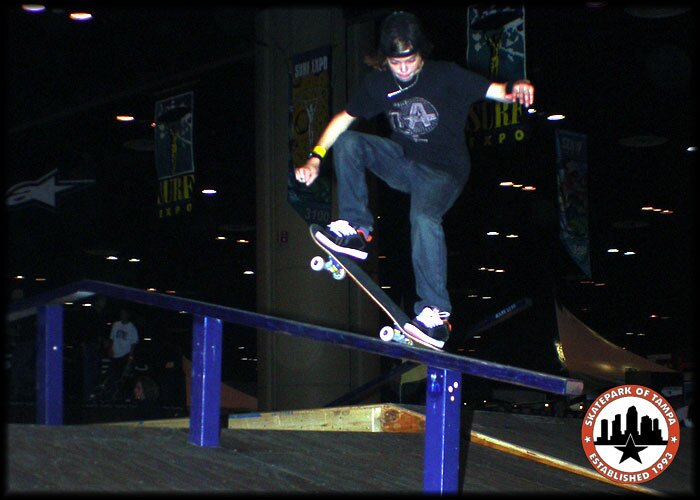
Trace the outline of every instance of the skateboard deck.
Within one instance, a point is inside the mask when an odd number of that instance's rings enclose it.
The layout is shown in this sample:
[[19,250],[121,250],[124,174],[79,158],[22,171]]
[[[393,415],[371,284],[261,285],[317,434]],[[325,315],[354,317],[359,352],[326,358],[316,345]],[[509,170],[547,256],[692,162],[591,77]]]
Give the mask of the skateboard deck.
[[383,327],[378,334],[383,341],[391,341],[413,346],[429,348],[433,350],[440,350],[426,344],[421,343],[409,336],[402,326],[410,320],[404,311],[391,300],[381,287],[376,284],[352,258],[343,254],[336,253],[326,247],[317,240],[313,234],[321,227],[312,223],[309,228],[312,239],[327,255],[327,259],[316,255],[310,262],[311,268],[315,271],[328,270],[336,280],[340,280],[348,276],[373,300],[386,315],[393,325]]

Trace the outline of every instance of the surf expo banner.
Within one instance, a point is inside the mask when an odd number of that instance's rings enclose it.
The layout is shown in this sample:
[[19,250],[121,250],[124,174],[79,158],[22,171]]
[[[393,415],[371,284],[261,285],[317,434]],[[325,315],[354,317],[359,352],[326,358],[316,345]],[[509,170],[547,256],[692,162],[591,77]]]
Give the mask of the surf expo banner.
[[308,187],[296,181],[294,174],[294,168],[304,163],[330,119],[331,94],[330,69],[330,47],[326,47],[292,57],[289,87],[289,137],[290,159],[288,170],[288,201],[307,223],[326,224],[330,222],[331,212],[331,177],[327,164],[331,159],[327,156],[322,166],[320,175],[314,183]]
[[[469,69],[487,77],[492,81],[507,82],[526,78],[525,23],[525,7],[475,5],[468,7],[466,63]],[[519,104],[501,103],[490,100],[484,100],[475,104],[470,110],[467,137],[470,148],[486,148],[506,144],[516,144],[526,139],[527,132],[526,128],[525,109]]]
[[159,191],[157,200],[158,214],[161,219],[192,212],[192,199],[195,181],[195,170],[193,148],[193,92],[189,92],[155,102],[155,160],[159,184]]
[[557,180],[560,229],[560,239],[571,257],[586,277],[591,278],[591,271],[588,216],[587,149],[587,135],[558,129],[555,132],[555,144],[557,163]]

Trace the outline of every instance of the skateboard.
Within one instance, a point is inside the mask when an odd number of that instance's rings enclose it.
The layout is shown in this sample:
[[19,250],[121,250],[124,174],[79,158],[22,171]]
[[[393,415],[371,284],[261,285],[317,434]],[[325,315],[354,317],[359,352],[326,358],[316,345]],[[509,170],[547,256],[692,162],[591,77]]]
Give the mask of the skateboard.
[[311,224],[309,229],[312,239],[325,253],[327,257],[315,256],[310,261],[311,269],[318,272],[325,270],[331,273],[334,279],[341,280],[348,276],[376,303],[393,324],[380,328],[379,338],[386,342],[394,342],[417,347],[422,347],[439,350],[430,346],[419,343],[408,336],[402,326],[410,320],[404,311],[395,304],[386,294],[364,271],[352,258],[343,254],[335,253],[319,242],[313,234],[321,227],[316,224]]

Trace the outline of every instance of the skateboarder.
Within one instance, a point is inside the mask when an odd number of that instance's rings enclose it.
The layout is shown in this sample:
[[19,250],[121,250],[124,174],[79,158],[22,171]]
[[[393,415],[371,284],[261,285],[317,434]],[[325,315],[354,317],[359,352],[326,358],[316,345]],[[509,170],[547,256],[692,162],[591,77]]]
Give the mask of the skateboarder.
[[[373,217],[368,208],[366,169],[372,172],[394,189],[410,194],[411,251],[418,300],[414,306],[415,318],[404,326],[407,332],[437,348],[442,348],[449,335],[451,304],[447,289],[447,252],[442,223],[443,216],[458,198],[470,174],[470,162],[464,130],[469,109],[473,103],[485,98],[503,102],[514,102],[529,107],[534,101],[534,86],[526,80],[504,83],[493,82],[454,63],[428,59],[431,45],[422,32],[418,19],[410,13],[394,12],[382,21],[377,55],[366,59],[376,70],[366,76],[359,90],[348,102],[345,109],[331,119],[305,163],[294,170],[297,181],[310,186],[318,176],[321,160],[333,146],[340,219],[331,223],[315,235],[320,242],[333,250],[361,260],[367,258],[367,244],[372,241]],[[348,130],[357,118],[368,119],[385,112],[392,130],[390,139]]]

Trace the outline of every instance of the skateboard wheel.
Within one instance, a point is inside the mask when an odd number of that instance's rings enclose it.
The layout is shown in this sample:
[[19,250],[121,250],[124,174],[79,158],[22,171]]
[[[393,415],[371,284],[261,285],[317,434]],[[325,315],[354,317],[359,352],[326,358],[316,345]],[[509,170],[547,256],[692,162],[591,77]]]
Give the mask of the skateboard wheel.
[[311,259],[310,264],[311,269],[315,271],[320,271],[324,268],[324,264],[325,262],[323,258],[319,256],[316,256]]
[[333,278],[337,280],[341,280],[345,278],[346,274],[346,272],[343,268],[339,268],[336,272],[333,273]]
[[394,331],[393,327],[388,326],[384,326],[381,330],[380,329],[379,336],[382,341],[388,342],[393,340],[394,336]]

